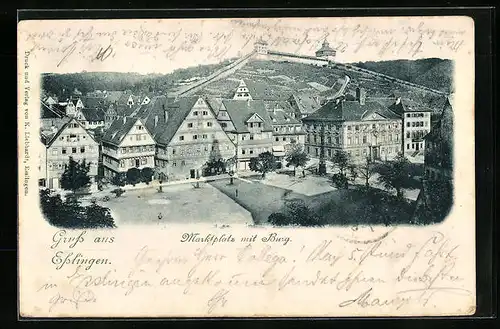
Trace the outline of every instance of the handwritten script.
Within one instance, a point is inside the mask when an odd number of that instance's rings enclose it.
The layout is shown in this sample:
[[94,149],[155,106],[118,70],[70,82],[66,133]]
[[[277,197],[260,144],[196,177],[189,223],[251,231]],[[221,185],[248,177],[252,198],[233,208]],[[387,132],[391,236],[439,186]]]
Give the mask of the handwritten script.
[[[184,249],[159,249],[144,245],[129,256],[125,267],[116,267],[110,263],[97,265],[90,269],[80,264],[68,265],[60,271],[62,276],[55,285],[49,280],[38,287],[37,294],[45,294],[49,312],[71,309],[77,311],[88,305],[96,303],[107,294],[126,298],[119,303],[127,303],[128,299],[134,300],[134,296],[158,292],[172,296],[180,302],[184,296],[200,296],[200,300],[205,297],[205,314],[224,314],[226,309],[246,298],[263,293],[282,294],[292,291],[303,291],[308,290],[332,294],[339,301],[331,307],[376,309],[381,311],[431,307],[436,297],[445,295],[451,298],[471,298],[473,292],[463,288],[461,284],[464,279],[455,269],[460,246],[440,232],[435,232],[425,241],[419,244],[397,244],[390,234],[382,234],[380,238],[364,244],[341,243],[341,239],[327,239],[306,245],[287,241],[285,246],[276,233],[271,241],[268,236],[254,242],[236,242],[224,245],[223,241],[230,240],[228,235],[183,234],[181,238]],[[54,237],[53,246],[63,244],[77,248],[84,234],[76,235],[72,238],[59,233]],[[212,243],[218,239],[221,243]]]
[[[434,27],[423,20],[409,20],[387,28],[383,25],[363,24],[355,20],[334,24],[291,24],[285,19],[231,19],[220,20],[220,24],[201,20],[175,24],[129,24],[123,28],[114,28],[110,25],[90,23],[84,27],[63,26],[47,23],[36,29],[21,30],[22,41],[26,43],[29,53],[46,55],[57,59],[57,68],[64,67],[76,59],[95,65],[105,62],[128,59],[132,56],[150,55],[152,59],[183,62],[187,54],[198,54],[194,57],[203,62],[216,62],[245,55],[253,50],[254,42],[262,38],[267,41],[271,49],[311,55],[320,47],[322,42],[327,39],[338,54],[346,53],[346,58],[369,51],[373,59],[394,56],[413,58],[428,50],[449,55],[460,51],[467,46],[465,36],[466,30],[457,26],[448,26]],[[198,23],[198,29],[191,28]]]

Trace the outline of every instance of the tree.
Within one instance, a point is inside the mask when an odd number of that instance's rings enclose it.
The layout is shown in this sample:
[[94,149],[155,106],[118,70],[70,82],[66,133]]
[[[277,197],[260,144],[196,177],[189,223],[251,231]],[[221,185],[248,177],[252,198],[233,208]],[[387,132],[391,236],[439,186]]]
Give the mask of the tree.
[[296,168],[299,167],[304,167],[309,160],[309,157],[307,153],[303,151],[303,148],[298,144],[293,144],[291,148],[288,151],[285,159],[287,163],[286,165],[287,167],[292,166],[294,167],[294,177],[296,174]]
[[274,171],[276,168],[276,158],[271,152],[267,151],[260,154],[256,157],[250,159],[250,163],[249,164],[250,170],[257,172],[259,172],[262,174],[262,178],[265,178],[266,173]]
[[369,188],[369,180],[373,175],[375,171],[374,164],[370,157],[366,157],[365,161],[357,167],[357,172],[361,177],[365,179],[365,186]]
[[88,174],[91,165],[86,163],[85,158],[81,163],[76,161],[70,155],[69,159],[69,163],[65,167],[65,169],[61,177],[61,187],[66,190],[70,190],[74,193],[76,191],[81,188],[86,187],[90,184],[90,178]]
[[126,175],[127,183],[128,183],[135,186],[135,184],[139,183],[141,180],[141,173],[140,169],[136,168],[131,168],[127,171]]
[[127,178],[125,174],[126,173],[121,172],[120,173],[116,173],[113,177],[111,181],[112,184],[116,186],[125,186],[127,182]]
[[350,155],[346,152],[341,150],[337,150],[333,155],[331,159],[335,168],[339,171],[332,176],[332,181],[334,185],[338,188],[348,188],[348,180],[354,181],[357,176],[356,167],[352,162]]
[[152,181],[152,177],[154,173],[154,171],[152,168],[146,167],[141,170],[141,181],[147,184]]
[[404,193],[403,188],[407,187],[411,185],[410,168],[410,163],[406,157],[402,153],[398,153],[394,160],[389,162],[384,163],[380,169],[378,181],[387,189],[390,190],[394,189],[396,193],[398,199],[404,199]]
[[346,172],[349,167],[351,164],[351,160],[349,155],[347,152],[340,150],[336,150],[330,160],[332,161],[334,165],[338,170],[340,175],[345,176],[346,176]]

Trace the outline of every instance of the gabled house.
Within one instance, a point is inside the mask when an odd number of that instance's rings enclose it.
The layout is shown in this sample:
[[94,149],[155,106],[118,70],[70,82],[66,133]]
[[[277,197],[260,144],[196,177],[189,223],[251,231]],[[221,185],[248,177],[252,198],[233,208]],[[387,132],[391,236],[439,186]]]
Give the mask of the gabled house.
[[74,118],[68,118],[66,123],[61,126],[58,130],[55,126],[51,131],[42,131],[40,136],[42,144],[46,147],[41,151],[45,153],[40,157],[41,161],[40,166],[41,171],[39,184],[52,189],[56,189],[60,188],[60,179],[71,156],[74,160],[79,162],[85,160],[90,166],[89,176],[94,183],[97,172],[99,153],[99,145],[78,121]]
[[83,103],[80,98],[70,98],[67,102],[65,106],[65,112],[67,116],[72,116],[72,117],[76,116],[79,111],[84,107]]
[[267,110],[264,102],[257,100],[222,100],[221,106],[218,112],[217,119],[228,136],[235,144],[237,153],[238,170],[249,170],[249,162],[252,157],[257,157],[260,153],[267,152],[272,152],[273,142],[273,132],[272,121]]
[[317,93],[309,92],[295,92],[289,97],[288,101],[293,109],[293,114],[294,118],[301,119],[313,113],[321,107],[320,103],[320,99]]
[[295,118],[277,105],[274,109],[268,111],[273,129],[273,154],[283,161],[287,151],[294,145],[299,144],[303,148],[305,141],[305,133],[303,130],[301,121]]
[[123,117],[114,121],[106,131],[101,141],[102,145],[102,161],[104,168],[104,176],[110,179],[119,173],[126,173],[129,169],[134,168],[142,169],[146,167],[154,168],[155,142],[150,132],[142,120],[138,118]]
[[154,103],[162,99],[161,105],[156,105],[148,112],[146,123],[149,130],[153,132],[153,137],[156,143],[156,170],[166,175],[170,180],[196,178],[202,176],[205,167],[208,162],[232,158],[235,154],[235,147],[218,122],[215,114],[205,99],[198,96],[181,98],[173,102],[167,102],[166,96],[160,96]]
[[64,112],[64,109],[58,108],[57,104],[49,105],[44,102],[40,102],[40,128],[43,130],[50,130],[54,127],[61,127],[68,120]]
[[102,109],[98,109],[82,108],[76,116],[77,120],[82,123],[85,129],[94,129],[100,127],[104,127],[104,123],[105,115],[104,111]]

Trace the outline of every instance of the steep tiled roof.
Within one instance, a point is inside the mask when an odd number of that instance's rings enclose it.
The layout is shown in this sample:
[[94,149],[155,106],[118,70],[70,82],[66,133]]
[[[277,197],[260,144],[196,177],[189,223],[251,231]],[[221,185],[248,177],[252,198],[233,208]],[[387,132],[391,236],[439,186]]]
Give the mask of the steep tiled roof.
[[84,106],[84,108],[93,109],[100,109],[104,108],[106,103],[103,97],[85,97],[81,99]]
[[124,117],[114,120],[111,125],[106,131],[102,139],[102,141],[110,144],[119,145],[130,130],[135,124],[139,118],[132,118]]
[[[199,97],[197,96],[181,98],[172,103],[167,103],[167,98],[164,96],[159,96],[154,98],[150,104],[152,104],[151,110],[148,112],[147,117],[143,121],[157,143],[163,145],[168,145],[180,126],[191,110]],[[155,118],[158,118],[155,126]],[[167,115],[164,114],[166,110]]]
[[424,112],[422,111],[433,112],[431,111],[433,110],[428,107],[411,100],[405,99],[398,99],[388,108],[392,111],[400,115],[405,112]]
[[245,80],[248,89],[250,94],[254,100],[272,100],[285,99],[289,97],[291,93],[290,91],[286,91],[280,90],[275,86],[271,86],[267,83],[254,81],[250,80]]
[[206,100],[208,104],[211,108],[214,113],[217,115],[222,103],[222,98],[218,97],[207,97]]
[[55,105],[55,104],[51,107],[46,104],[43,102],[41,102],[40,113],[40,118],[43,119],[52,119],[61,118],[65,116],[64,110],[61,110],[60,107]]
[[276,110],[276,109],[285,111],[287,113],[293,113],[295,112],[293,108],[289,102],[282,100],[284,101],[277,101],[271,100],[273,101],[264,101],[266,108],[269,111]]
[[118,101],[121,97],[123,93],[123,91],[108,91],[107,93],[106,100],[111,103],[114,103]]
[[303,114],[310,114],[314,112],[321,107],[317,100],[317,97],[310,93],[304,92],[302,93],[294,93],[291,100],[292,104],[295,104],[299,111]]
[[303,119],[306,121],[310,120],[331,121],[359,121],[374,113],[378,114],[387,119],[399,119],[400,117],[395,113],[389,110],[378,102],[368,101],[362,106],[358,101],[339,101],[341,102],[330,101],[324,105],[314,113]]
[[[76,123],[82,127],[84,130],[84,128],[76,119],[72,118],[68,118],[68,120],[59,128],[55,134],[54,133],[46,132],[41,132],[42,141],[48,148],[58,137],[66,128],[70,123]],[[89,133],[89,135],[93,140],[93,138]]]
[[257,100],[223,100],[222,102],[230,117],[235,127],[236,132],[242,133],[243,132],[249,132],[246,125],[246,121],[255,113],[259,115],[264,121],[263,126],[263,131],[272,131],[271,119],[263,101]]
[[83,108],[81,111],[86,120],[87,121],[91,122],[100,121],[104,121],[105,114],[103,110],[99,109]]
[[278,109],[273,111],[272,110],[268,112],[274,126],[275,125],[296,124],[298,124],[302,123],[300,121],[294,118],[283,110],[282,109]]

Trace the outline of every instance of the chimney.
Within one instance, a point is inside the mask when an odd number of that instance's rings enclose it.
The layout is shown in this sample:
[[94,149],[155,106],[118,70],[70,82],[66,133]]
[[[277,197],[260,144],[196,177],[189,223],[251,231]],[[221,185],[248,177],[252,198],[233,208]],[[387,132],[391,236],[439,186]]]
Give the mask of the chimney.
[[155,116],[154,121],[154,126],[156,127],[158,123],[158,118],[159,120],[158,116]]
[[401,102],[401,97],[398,97],[395,103],[397,105],[399,105]]
[[365,105],[366,95],[366,90],[365,92],[364,88],[358,88],[360,87],[356,88],[356,101],[358,101],[360,105]]

